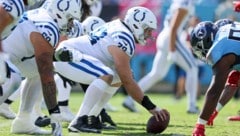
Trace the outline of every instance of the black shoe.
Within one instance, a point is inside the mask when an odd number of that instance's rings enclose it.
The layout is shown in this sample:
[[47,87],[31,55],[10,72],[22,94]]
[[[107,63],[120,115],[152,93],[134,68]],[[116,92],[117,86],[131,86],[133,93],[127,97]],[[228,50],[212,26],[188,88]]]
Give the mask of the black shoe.
[[103,109],[100,114],[100,116],[102,124],[102,128],[105,129],[116,129],[117,126],[115,122],[111,119],[110,115],[108,115],[105,109]]
[[[76,133],[80,132],[95,133],[101,133],[101,129],[100,129],[95,125],[99,125],[97,123],[97,119],[96,119],[97,117],[94,118],[94,116],[90,116],[90,117],[86,115],[83,116],[78,118],[77,121],[78,122],[75,122],[72,126],[71,124],[68,128],[69,132],[76,132]],[[95,123],[97,124],[92,124]]]
[[50,118],[49,118],[46,116],[42,117],[40,116],[36,119],[35,124],[36,126],[43,127],[50,125]]

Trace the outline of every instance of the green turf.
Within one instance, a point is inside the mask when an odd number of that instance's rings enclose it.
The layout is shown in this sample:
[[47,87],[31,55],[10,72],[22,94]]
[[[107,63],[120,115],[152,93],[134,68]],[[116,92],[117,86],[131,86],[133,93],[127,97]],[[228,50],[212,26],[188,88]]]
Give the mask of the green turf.
[[[146,123],[150,115],[145,109],[138,105],[139,113],[132,113],[122,107],[122,102],[124,97],[122,94],[118,94],[112,98],[110,102],[113,105],[117,107],[118,111],[116,112],[109,112],[112,118],[117,124],[118,126],[116,130],[107,130],[102,131],[102,134],[93,134],[85,133],[77,134],[68,132],[67,129],[68,124],[63,122],[63,132],[65,136],[79,136],[77,135],[86,136],[92,135],[123,136],[150,136],[145,131],[146,127]],[[197,119],[198,115],[190,115],[186,113],[186,97],[181,100],[177,101],[173,99],[172,95],[168,94],[159,94],[155,93],[153,94],[148,94],[153,101],[162,108],[165,108],[169,110],[171,117],[169,127],[160,135],[165,136],[190,136],[194,125]],[[206,127],[206,136],[239,136],[240,134],[239,127],[240,129],[240,122],[231,122],[227,121],[227,117],[235,114],[240,107],[238,105],[239,101],[233,100],[221,111],[218,117],[214,123],[215,123],[213,127]],[[71,110],[75,113],[77,112],[83,97],[83,93],[76,92],[71,94],[70,105]],[[10,130],[11,120],[7,120],[0,117],[0,136],[16,136],[12,134],[11,135]],[[19,103],[17,102],[12,104],[12,108],[16,111]],[[203,100],[203,98],[197,102],[201,109]],[[48,126],[47,129],[51,129]],[[46,113],[46,110],[43,111]]]

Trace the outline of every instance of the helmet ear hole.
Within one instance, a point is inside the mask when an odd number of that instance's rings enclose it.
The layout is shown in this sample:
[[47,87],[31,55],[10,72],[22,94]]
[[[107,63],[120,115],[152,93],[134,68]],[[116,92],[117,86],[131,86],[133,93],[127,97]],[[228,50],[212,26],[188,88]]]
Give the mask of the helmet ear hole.
[[62,19],[62,17],[58,14],[56,14],[59,19]]
[[133,25],[135,29],[139,29],[137,25],[133,24],[135,25]]

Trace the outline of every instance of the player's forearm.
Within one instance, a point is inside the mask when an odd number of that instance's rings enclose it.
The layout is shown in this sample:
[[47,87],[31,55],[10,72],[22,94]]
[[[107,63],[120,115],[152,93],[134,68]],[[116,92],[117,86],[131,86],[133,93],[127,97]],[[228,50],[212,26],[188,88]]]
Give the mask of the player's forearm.
[[36,56],[36,59],[40,76],[42,84],[42,88],[43,94],[46,104],[48,108],[48,109],[52,109],[56,107],[57,103],[56,96],[56,87],[54,79],[53,65],[52,61],[52,57],[51,53],[43,53],[42,55],[38,56]]
[[128,94],[136,101],[141,104],[142,100],[144,96],[143,90],[142,92],[141,89],[139,87],[136,82],[130,82],[132,83],[127,83],[123,84]]
[[46,83],[42,83],[42,87],[44,99],[48,109],[51,110],[49,109],[54,109],[57,105],[57,100],[56,95],[52,95],[55,94],[56,94],[56,85],[54,81]]

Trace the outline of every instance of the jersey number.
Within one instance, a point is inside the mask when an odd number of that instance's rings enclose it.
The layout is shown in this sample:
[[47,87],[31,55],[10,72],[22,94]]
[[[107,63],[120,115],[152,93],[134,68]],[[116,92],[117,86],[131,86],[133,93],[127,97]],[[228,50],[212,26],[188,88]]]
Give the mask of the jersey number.
[[237,40],[240,41],[240,30],[230,29],[229,37],[228,38],[233,40]]
[[49,37],[47,33],[43,32],[42,35],[49,43],[51,41],[51,37],[50,36]]
[[3,2],[2,5],[4,9],[8,12],[12,11],[12,7],[6,3]]
[[90,41],[92,45],[96,44],[99,39],[100,41],[100,39],[105,37],[107,35],[107,31],[105,27],[102,27],[98,29],[97,30],[90,33]]

